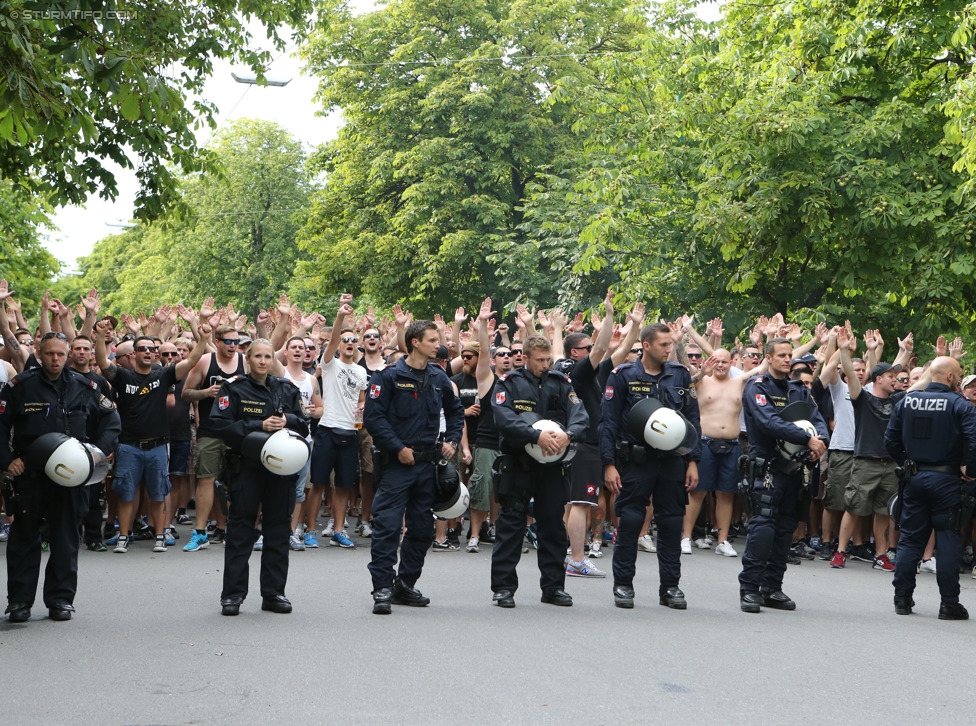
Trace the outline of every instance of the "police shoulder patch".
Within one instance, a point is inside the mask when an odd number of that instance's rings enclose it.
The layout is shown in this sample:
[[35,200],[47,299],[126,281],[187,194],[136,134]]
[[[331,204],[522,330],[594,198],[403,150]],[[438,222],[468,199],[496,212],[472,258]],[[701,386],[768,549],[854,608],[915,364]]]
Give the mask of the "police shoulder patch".
[[380,384],[371,384],[369,394],[370,398],[375,399],[379,397],[381,393],[382,388]]
[[229,396],[220,396],[218,399],[218,408],[221,410],[226,410],[229,406]]
[[7,401],[5,400],[0,400],[0,414],[2,414],[5,412],[7,405]]
[[105,396],[104,395],[100,395],[99,403],[100,407],[110,410],[114,408],[112,401]]
[[568,396],[571,403],[577,406],[580,402],[580,400],[575,392],[576,391],[570,391]]
[[756,393],[755,396],[755,400],[758,405],[762,406],[766,405],[767,401],[765,394]]
[[505,403],[506,397],[506,392],[503,390],[499,390],[495,392],[495,397],[494,401],[496,405],[501,405]]
[[604,392],[604,396],[605,400],[612,400],[614,393],[614,386],[607,385]]
[[695,388],[691,386],[688,390],[689,396],[694,399],[697,399],[697,392]]
[[507,372],[500,376],[498,376],[498,380],[501,381],[506,381],[509,376],[512,372],[510,371],[511,372]]

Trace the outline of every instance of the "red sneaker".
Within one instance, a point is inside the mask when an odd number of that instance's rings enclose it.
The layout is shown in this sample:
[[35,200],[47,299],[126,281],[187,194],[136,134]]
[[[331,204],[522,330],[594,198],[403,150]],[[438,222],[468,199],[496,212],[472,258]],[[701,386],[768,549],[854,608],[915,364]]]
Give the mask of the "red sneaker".
[[889,572],[894,570],[895,566],[887,556],[883,554],[875,557],[872,566],[873,569],[881,569]]
[[833,556],[830,562],[830,568],[844,568],[846,564],[847,553],[838,549]]

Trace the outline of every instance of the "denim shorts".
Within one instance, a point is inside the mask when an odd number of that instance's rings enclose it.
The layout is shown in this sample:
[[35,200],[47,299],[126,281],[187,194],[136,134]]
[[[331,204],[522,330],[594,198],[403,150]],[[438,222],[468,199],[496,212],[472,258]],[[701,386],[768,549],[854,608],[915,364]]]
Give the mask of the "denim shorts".
[[112,482],[112,489],[123,503],[133,501],[136,497],[140,482],[145,481],[150,500],[156,502],[163,501],[171,488],[168,472],[168,446],[158,446],[147,451],[121,443],[116,452],[115,476]]
[[190,473],[189,467],[191,454],[191,440],[184,441],[171,441],[169,445],[170,452],[169,459],[169,476],[184,476]]

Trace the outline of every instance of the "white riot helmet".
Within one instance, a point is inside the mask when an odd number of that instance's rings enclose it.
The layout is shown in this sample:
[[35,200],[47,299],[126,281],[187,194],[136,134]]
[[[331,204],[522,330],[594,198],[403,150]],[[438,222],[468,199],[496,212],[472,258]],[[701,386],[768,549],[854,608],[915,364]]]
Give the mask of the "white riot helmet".
[[645,398],[635,404],[631,409],[628,422],[628,428],[635,437],[641,439],[649,446],[660,451],[669,452],[684,456],[694,450],[699,437],[696,429],[680,412],[663,405],[658,399]]
[[[575,445],[571,443],[561,452],[556,454],[548,455],[544,453],[539,445],[535,443],[525,444],[525,451],[536,461],[543,464],[551,464],[559,462],[569,462],[575,455]],[[561,432],[565,430],[558,422],[548,419],[539,419],[532,423],[532,427],[540,431],[557,431]]]
[[[816,428],[809,420],[802,419],[791,422],[796,426],[803,430],[812,437],[817,437],[818,435]],[[796,453],[804,450],[808,447],[804,444],[796,444],[784,440],[782,443],[783,448],[790,454]]]
[[462,482],[455,466],[448,460],[443,460],[438,464],[435,488],[435,502],[432,508],[434,515],[441,519],[452,519],[462,516],[469,506],[470,498],[468,489]]
[[273,474],[284,476],[296,474],[304,467],[309,458],[309,446],[304,437],[297,433],[288,429],[281,429],[271,434],[264,432],[252,432],[245,437],[241,449],[242,455],[252,460],[257,459],[267,471]]
[[94,445],[82,443],[76,439],[64,433],[49,433],[41,436],[32,443],[25,457],[26,462],[31,469],[43,472],[52,481],[64,487],[76,487],[101,482],[109,471],[110,465],[105,454]]

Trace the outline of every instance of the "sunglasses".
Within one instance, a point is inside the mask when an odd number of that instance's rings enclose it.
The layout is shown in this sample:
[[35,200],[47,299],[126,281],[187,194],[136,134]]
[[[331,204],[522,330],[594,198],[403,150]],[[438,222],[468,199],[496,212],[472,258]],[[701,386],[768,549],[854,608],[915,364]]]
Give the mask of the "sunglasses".
[[235,346],[240,344],[240,339],[222,339],[219,341],[226,345],[231,346]]
[[512,352],[513,355],[523,355],[523,351],[520,349],[513,349]]
[[19,344],[25,346],[33,346],[34,344],[34,340],[32,339],[24,339],[26,340],[22,340],[18,341]]
[[754,352],[756,353],[747,353],[743,354],[743,357],[750,358],[755,358],[757,359],[761,357],[760,353]]
[[368,333],[363,336],[364,340],[373,338],[378,339],[381,337],[378,333]]
[[514,353],[509,351],[500,351],[495,353],[495,357],[511,357],[515,354]]
[[162,357],[175,357],[179,356],[179,352],[163,352],[159,354]]
[[477,357],[473,354],[467,353],[466,354],[462,354],[461,357],[464,360],[471,360]]
[[908,377],[899,377],[895,379],[899,382],[904,383],[910,382]]
[[590,345],[582,346],[577,346],[573,347],[573,350],[585,350],[589,352],[592,351],[593,346],[591,343]]
[[[44,342],[53,338],[67,342],[67,337],[63,333],[57,332],[50,332],[43,335],[40,342]],[[33,344],[33,342],[30,343]]]
[[159,347],[154,346],[150,346],[140,345],[142,346],[137,346],[133,349],[137,352],[157,352]]
[[358,342],[358,338],[354,336],[344,336],[340,339],[342,343],[353,343]]
[[698,359],[702,358],[702,353],[687,353],[688,358],[691,359]]
[[305,349],[307,351],[315,351],[317,347],[313,346],[305,346],[304,350]]
[[630,350],[631,355],[632,354],[639,354],[642,352],[642,348],[638,347],[639,348],[634,348]]

